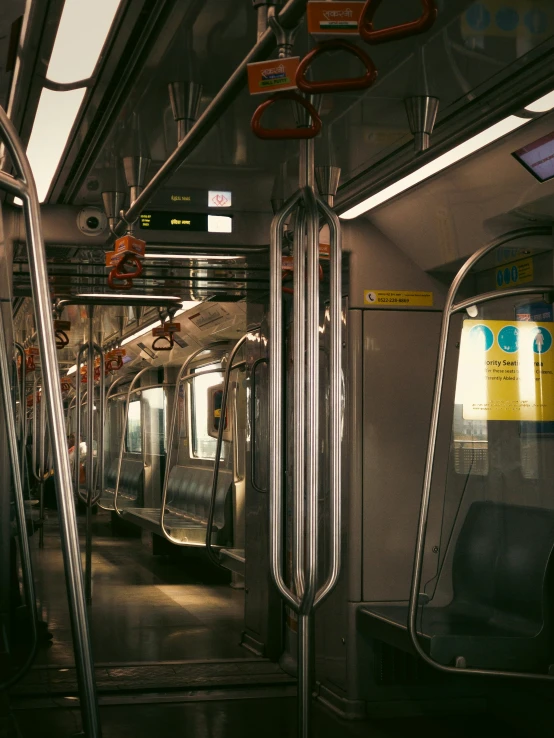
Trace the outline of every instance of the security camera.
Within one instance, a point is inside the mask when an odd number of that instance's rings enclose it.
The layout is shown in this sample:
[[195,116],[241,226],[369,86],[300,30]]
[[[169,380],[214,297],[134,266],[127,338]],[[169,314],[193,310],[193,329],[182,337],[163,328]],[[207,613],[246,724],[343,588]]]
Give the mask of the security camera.
[[107,227],[107,218],[104,211],[96,207],[88,206],[79,211],[77,219],[77,224],[80,231],[84,234],[90,236],[96,236],[101,234]]

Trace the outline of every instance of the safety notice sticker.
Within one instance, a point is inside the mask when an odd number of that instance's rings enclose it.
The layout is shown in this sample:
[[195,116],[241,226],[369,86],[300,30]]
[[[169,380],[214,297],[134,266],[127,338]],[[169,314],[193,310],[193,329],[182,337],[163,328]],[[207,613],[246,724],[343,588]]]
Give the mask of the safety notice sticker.
[[456,402],[462,402],[464,419],[479,420],[554,421],[554,357],[552,323],[543,323],[524,321],[514,323],[495,320],[477,321],[465,320],[461,343]]
[[381,307],[385,306],[418,307],[433,307],[433,292],[409,291],[392,291],[364,290],[364,305],[373,307],[377,306]]

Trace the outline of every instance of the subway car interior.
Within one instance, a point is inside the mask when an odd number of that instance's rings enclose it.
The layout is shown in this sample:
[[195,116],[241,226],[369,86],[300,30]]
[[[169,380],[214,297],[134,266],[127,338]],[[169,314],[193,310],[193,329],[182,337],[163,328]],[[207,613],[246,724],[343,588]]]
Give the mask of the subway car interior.
[[176,738],[406,738],[540,738],[554,735],[554,4],[545,0],[4,0],[0,4],[0,470],[5,483],[0,486],[0,738]]

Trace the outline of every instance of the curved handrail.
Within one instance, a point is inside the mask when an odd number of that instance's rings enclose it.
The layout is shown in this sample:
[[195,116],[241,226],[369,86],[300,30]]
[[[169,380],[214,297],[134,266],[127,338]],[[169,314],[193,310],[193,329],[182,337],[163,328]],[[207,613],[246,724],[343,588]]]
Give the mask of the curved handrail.
[[[259,138],[265,140],[303,140],[315,138],[320,133],[322,126],[322,122],[316,109],[310,102],[300,95],[291,91],[276,93],[260,104],[254,113],[251,122],[251,127],[254,134]],[[283,100],[288,100],[296,103],[304,108],[309,114],[312,121],[312,125],[305,127],[300,127],[292,129],[269,129],[262,127],[261,122],[262,117],[265,111],[276,103]]]
[[76,363],[77,368],[76,391],[76,403],[75,410],[76,414],[75,427],[74,467],[74,485],[75,495],[82,499],[80,491],[80,466],[81,456],[80,452],[81,438],[81,407],[84,402],[84,398],[82,395],[82,386],[80,370],[82,364],[85,351],[88,351],[88,344],[83,344],[78,351]]
[[360,16],[358,28],[361,38],[368,43],[375,45],[403,39],[426,32],[433,26],[437,18],[438,12],[435,0],[421,0],[422,14],[419,19],[387,28],[375,30],[373,21],[375,14],[384,0],[367,0]]
[[192,374],[188,374],[189,368],[194,360],[203,353],[210,351],[217,350],[223,351],[228,350],[229,342],[219,341],[194,351],[182,364],[178,373],[175,384],[175,392],[170,421],[168,438],[167,443],[167,454],[160,510],[160,527],[163,535],[168,541],[177,545],[183,545],[183,542],[173,538],[165,526],[164,522],[172,455],[174,434],[177,423],[178,410],[179,406],[179,394],[180,384],[187,379],[199,376],[203,374],[212,373],[219,370],[211,370],[204,372],[199,372]]
[[256,360],[251,367],[251,390],[250,405],[251,427],[251,440],[250,463],[250,470],[251,484],[254,490],[260,493],[266,493],[269,491],[258,486],[256,481],[255,466],[255,442],[256,432],[255,409],[255,394],[256,384],[255,380],[257,367],[262,364],[269,364],[267,357],[263,357]]
[[130,384],[127,392],[120,444],[118,463],[118,468],[114,493],[114,510],[119,517],[123,517],[123,512],[117,506],[117,500],[119,488],[122,464],[125,447],[126,432],[131,393],[138,379],[145,373],[153,368],[150,364],[135,374]]
[[248,338],[251,333],[247,333],[238,340],[232,350],[229,357],[225,373],[221,406],[221,412],[216,445],[213,474],[211,496],[206,529],[206,551],[210,560],[216,565],[221,565],[219,560],[212,548],[212,537],[217,491],[219,469],[224,430],[225,430],[225,422],[229,384],[232,371],[239,367],[232,365],[235,357]]
[[65,431],[63,404],[59,382],[59,375],[51,313],[51,299],[38,195],[32,171],[16,129],[4,110],[0,106],[0,136],[4,143],[15,171],[15,176],[0,171],[0,188],[20,198],[23,202],[23,210],[31,284],[46,401],[48,406],[48,411],[56,478],[62,549],[63,549],[69,609],[76,657],[76,667],[81,696],[80,703],[84,732],[92,738],[100,738],[101,732],[96,693],[96,686],[88,620],[84,593],[77,526],[74,513],[71,475]]
[[[376,80],[378,75],[377,69],[372,59],[362,48],[339,38],[326,41],[316,45],[302,60],[298,67],[296,75],[296,84],[299,89],[308,94],[323,94],[358,91],[370,88]],[[312,81],[308,80],[306,76],[312,64],[316,58],[330,52],[343,50],[356,57],[364,64],[366,71],[364,75],[352,78]]]
[[20,412],[20,450],[21,476],[23,487],[25,486],[25,480],[27,464],[26,459],[27,420],[27,417],[25,404],[26,400],[25,396],[26,388],[26,368],[24,347],[21,343],[15,342],[14,347],[21,359],[20,370],[20,384],[19,388]]
[[[15,513],[20,549],[22,574],[26,601],[30,616],[31,626],[31,647],[26,659],[18,671],[8,679],[0,684],[0,691],[7,690],[16,684],[27,672],[35,659],[38,648],[38,619],[31,553],[27,533],[22,475],[18,471],[23,469],[23,461],[19,458],[16,425],[9,378],[9,364],[6,344],[4,339],[7,334],[4,327],[3,311],[0,309],[0,373],[3,399],[4,419],[6,427],[11,466],[13,471],[12,476],[14,487]],[[17,350],[24,356],[24,351],[21,344],[16,344]],[[23,359],[22,364],[22,374],[24,363]],[[23,403],[21,408],[24,414]],[[20,402],[24,401],[23,397]]]
[[538,681],[554,681],[554,675],[507,671],[468,667],[463,668],[448,666],[441,664],[428,655],[421,645],[417,631],[417,619],[429,509],[429,505],[439,421],[440,409],[445,374],[448,339],[452,315],[472,305],[517,295],[554,291],[554,286],[541,286],[514,288],[493,293],[488,293],[455,303],[455,299],[462,283],[473,267],[487,255],[500,246],[521,238],[537,235],[546,235],[551,233],[551,229],[543,227],[527,227],[510,232],[485,245],[468,258],[455,277],[448,292],[444,308],[441,327],[429,435],[423,484],[409,603],[408,628],[410,639],[417,653],[426,663],[444,673],[457,674],[473,674],[481,676],[499,676]]

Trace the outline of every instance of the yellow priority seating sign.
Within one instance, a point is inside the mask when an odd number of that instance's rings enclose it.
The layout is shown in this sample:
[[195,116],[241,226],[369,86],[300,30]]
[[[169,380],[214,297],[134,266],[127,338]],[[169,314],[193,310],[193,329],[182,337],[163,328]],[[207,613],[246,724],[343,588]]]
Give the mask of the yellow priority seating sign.
[[543,323],[526,321],[466,320],[463,327],[458,374],[456,403],[463,403],[463,418],[469,420],[532,421],[554,421],[554,356],[553,337],[554,323]]

